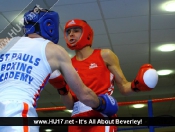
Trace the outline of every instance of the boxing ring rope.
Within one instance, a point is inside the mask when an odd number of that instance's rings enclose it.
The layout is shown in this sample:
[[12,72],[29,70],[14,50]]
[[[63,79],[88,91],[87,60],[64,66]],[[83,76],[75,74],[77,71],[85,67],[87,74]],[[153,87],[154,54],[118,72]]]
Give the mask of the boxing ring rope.
[[[153,103],[163,102],[167,101],[171,101],[175,100],[175,97],[171,97],[167,98],[162,98],[158,99],[146,100],[135,101],[125,102],[118,102],[118,105],[121,106],[130,105],[143,103],[141,104],[148,104],[148,117],[153,117]],[[118,131],[134,130],[145,129],[149,128],[149,132],[154,132],[155,127],[156,128],[159,128],[163,126],[139,126],[141,127],[137,126],[139,127],[125,128],[118,128]],[[66,107],[65,106],[61,106],[60,107],[56,107],[42,108],[38,108],[37,109],[36,108],[37,112],[42,111],[51,111],[62,110],[66,110]]]

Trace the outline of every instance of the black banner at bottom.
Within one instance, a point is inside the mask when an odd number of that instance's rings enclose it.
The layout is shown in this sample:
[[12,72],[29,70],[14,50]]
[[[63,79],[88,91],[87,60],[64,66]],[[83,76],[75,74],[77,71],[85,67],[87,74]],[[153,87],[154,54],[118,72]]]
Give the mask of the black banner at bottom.
[[56,117],[28,117],[24,118],[20,117],[0,117],[0,126],[68,126],[72,125],[76,126],[80,125],[85,126],[105,126],[103,125],[116,126],[175,126],[175,117],[127,117],[109,118],[82,118]]

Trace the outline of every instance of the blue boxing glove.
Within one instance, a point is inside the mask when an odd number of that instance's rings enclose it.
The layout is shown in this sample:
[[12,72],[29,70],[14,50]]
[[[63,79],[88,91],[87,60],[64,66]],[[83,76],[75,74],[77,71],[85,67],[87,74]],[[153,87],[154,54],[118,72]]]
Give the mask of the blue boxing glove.
[[107,94],[102,94],[104,95],[101,95],[98,97],[100,102],[99,106],[96,108],[93,109],[97,111],[98,111],[109,116],[111,116],[117,113],[118,109],[118,105],[116,100],[111,96]]

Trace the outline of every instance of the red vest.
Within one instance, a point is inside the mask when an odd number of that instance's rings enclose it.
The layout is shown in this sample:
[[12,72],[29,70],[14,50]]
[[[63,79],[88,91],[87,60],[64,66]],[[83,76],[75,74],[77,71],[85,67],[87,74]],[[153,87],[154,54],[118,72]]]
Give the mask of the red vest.
[[[107,93],[110,95],[111,95],[114,89],[114,75],[111,73],[110,72],[107,67],[101,56],[101,49],[95,49],[94,51],[89,57],[84,60],[80,61],[75,58],[77,57],[73,57],[72,59],[72,63],[75,69],[79,75],[85,85],[90,88],[98,95]],[[76,101],[77,101],[76,96],[71,90],[71,93]]]

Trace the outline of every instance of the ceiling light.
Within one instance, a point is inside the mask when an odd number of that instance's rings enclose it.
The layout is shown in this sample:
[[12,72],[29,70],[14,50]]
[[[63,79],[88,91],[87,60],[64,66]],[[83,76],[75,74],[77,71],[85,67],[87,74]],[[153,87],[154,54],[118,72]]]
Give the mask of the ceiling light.
[[72,113],[73,110],[64,110],[67,112]]
[[175,49],[175,44],[167,44],[163,45],[157,48],[159,49],[159,50],[163,52],[167,52],[174,51]]
[[132,106],[135,108],[142,108],[146,105],[142,104],[136,104]]
[[45,129],[45,132],[52,132],[52,129]]
[[163,6],[163,7],[166,11],[173,12],[175,11],[175,1],[168,1],[170,2],[166,2]]
[[156,72],[159,74],[157,75],[168,75],[172,73],[174,71],[170,70],[160,70]]

